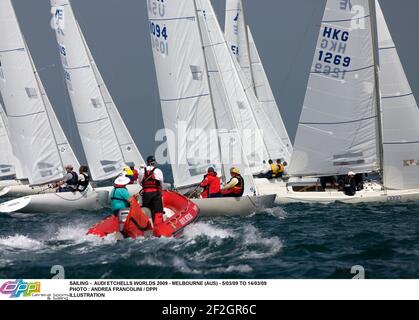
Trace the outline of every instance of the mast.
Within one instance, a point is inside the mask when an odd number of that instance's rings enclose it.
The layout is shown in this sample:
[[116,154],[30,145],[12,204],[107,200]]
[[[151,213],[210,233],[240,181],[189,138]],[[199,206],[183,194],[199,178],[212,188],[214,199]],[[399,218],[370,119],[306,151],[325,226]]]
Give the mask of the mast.
[[379,171],[382,179],[383,179],[384,163],[383,131],[382,110],[380,83],[379,71],[380,67],[379,52],[378,37],[377,18],[376,11],[376,5],[375,0],[369,0],[370,17],[372,38],[373,50],[374,71],[375,79],[375,97],[376,101],[377,121],[377,132],[378,136],[377,139],[378,159]]
[[217,118],[214,106],[211,84],[210,76],[208,72],[208,64],[207,60],[205,56],[205,49],[203,43],[203,38],[201,26],[199,20],[198,11],[196,3],[196,0],[193,0],[195,15],[196,16],[199,33],[202,51],[203,51],[205,67],[205,72],[207,76],[208,79],[209,93],[214,120],[217,133],[217,138],[221,168],[222,172],[222,180],[224,184],[226,181],[226,174],[225,169],[223,164],[222,153],[220,138],[218,133],[219,127]]

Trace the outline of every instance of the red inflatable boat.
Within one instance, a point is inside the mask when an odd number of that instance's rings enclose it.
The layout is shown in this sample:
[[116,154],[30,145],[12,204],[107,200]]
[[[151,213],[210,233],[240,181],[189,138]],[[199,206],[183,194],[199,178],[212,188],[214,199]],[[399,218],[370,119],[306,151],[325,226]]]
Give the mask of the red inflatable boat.
[[166,217],[163,223],[156,225],[153,229],[149,217],[135,200],[129,211],[120,213],[120,216],[113,215],[92,227],[87,233],[89,235],[95,235],[99,237],[104,237],[115,233],[120,232],[126,237],[134,238],[143,237],[151,234],[157,237],[174,237],[180,234],[185,227],[197,219],[199,212],[199,207],[187,198],[175,192],[168,191],[164,191],[163,196],[163,202]]

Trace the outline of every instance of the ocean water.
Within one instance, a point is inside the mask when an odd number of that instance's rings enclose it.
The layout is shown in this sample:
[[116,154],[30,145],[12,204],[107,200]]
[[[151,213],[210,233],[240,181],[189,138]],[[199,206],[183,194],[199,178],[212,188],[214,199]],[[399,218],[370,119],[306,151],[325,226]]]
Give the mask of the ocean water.
[[52,278],[51,269],[52,265],[63,265],[66,278],[73,279],[97,278],[150,279],[175,278],[180,279],[209,278],[308,279],[352,279],[351,268],[356,265],[364,267],[367,278],[393,279],[419,278],[419,203],[387,205],[347,205],[343,204],[319,205],[300,204],[277,207],[246,217],[234,217],[202,218],[186,229],[182,237],[175,239],[160,239],[154,238],[117,241],[111,236],[103,240],[85,235],[88,228],[106,216],[107,212],[76,212],[69,214],[20,214],[0,215],[0,278]]

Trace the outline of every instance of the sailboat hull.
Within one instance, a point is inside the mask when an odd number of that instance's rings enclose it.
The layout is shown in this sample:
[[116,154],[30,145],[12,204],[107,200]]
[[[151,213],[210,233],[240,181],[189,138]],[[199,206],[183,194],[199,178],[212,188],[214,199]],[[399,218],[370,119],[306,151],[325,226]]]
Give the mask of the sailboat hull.
[[50,193],[55,193],[56,191],[55,189],[47,185],[45,186],[31,186],[23,184],[13,184],[15,185],[4,186],[2,189],[0,186],[0,197],[5,196],[12,198],[34,195]]
[[200,199],[192,199],[192,201],[198,205],[200,209],[200,216],[203,217],[232,216],[244,216],[260,212],[264,209],[273,207],[275,202],[275,195],[264,195],[260,196],[247,196],[239,198],[222,198]]
[[109,196],[108,192],[89,191],[82,193],[77,192],[75,193],[68,192],[62,193],[56,193],[33,195],[16,199],[0,204],[0,213],[10,213],[14,212],[29,213],[63,213],[78,210],[84,210],[91,211],[100,209],[106,207],[108,203]]
[[272,182],[265,179],[256,179],[258,189],[262,194],[275,193],[276,197],[275,204],[280,205],[294,203],[327,204],[338,202],[351,204],[368,203],[389,203],[415,201],[419,201],[419,189],[401,190],[382,190],[371,188],[367,188],[364,190],[358,191],[355,196],[347,196],[341,191],[333,189],[329,189],[325,191],[313,192],[309,191],[300,192],[294,191],[292,187],[284,182],[280,181],[274,181]]

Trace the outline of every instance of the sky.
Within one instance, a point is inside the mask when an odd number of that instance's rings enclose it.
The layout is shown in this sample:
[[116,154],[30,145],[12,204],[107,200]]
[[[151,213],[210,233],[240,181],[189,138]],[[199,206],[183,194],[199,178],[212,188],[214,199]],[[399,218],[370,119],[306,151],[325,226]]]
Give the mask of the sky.
[[[73,9],[97,64],[123,118],[143,156],[152,155],[159,143],[155,142],[155,134],[163,125],[147,20],[146,0],[72,0]],[[282,115],[290,136],[293,141],[304,99],[307,82],[319,30],[319,23],[323,14],[325,0],[243,0],[246,9],[247,21],[251,28]],[[12,0],[23,32],[50,99],[65,132],[77,155],[83,162],[84,158],[70,102],[65,85],[54,32],[50,27],[50,0]],[[380,0],[381,5],[415,96],[419,99],[419,42],[417,36],[419,29],[419,20],[417,16],[419,9],[419,0]],[[224,29],[224,14],[225,0],[212,0],[221,25]]]

